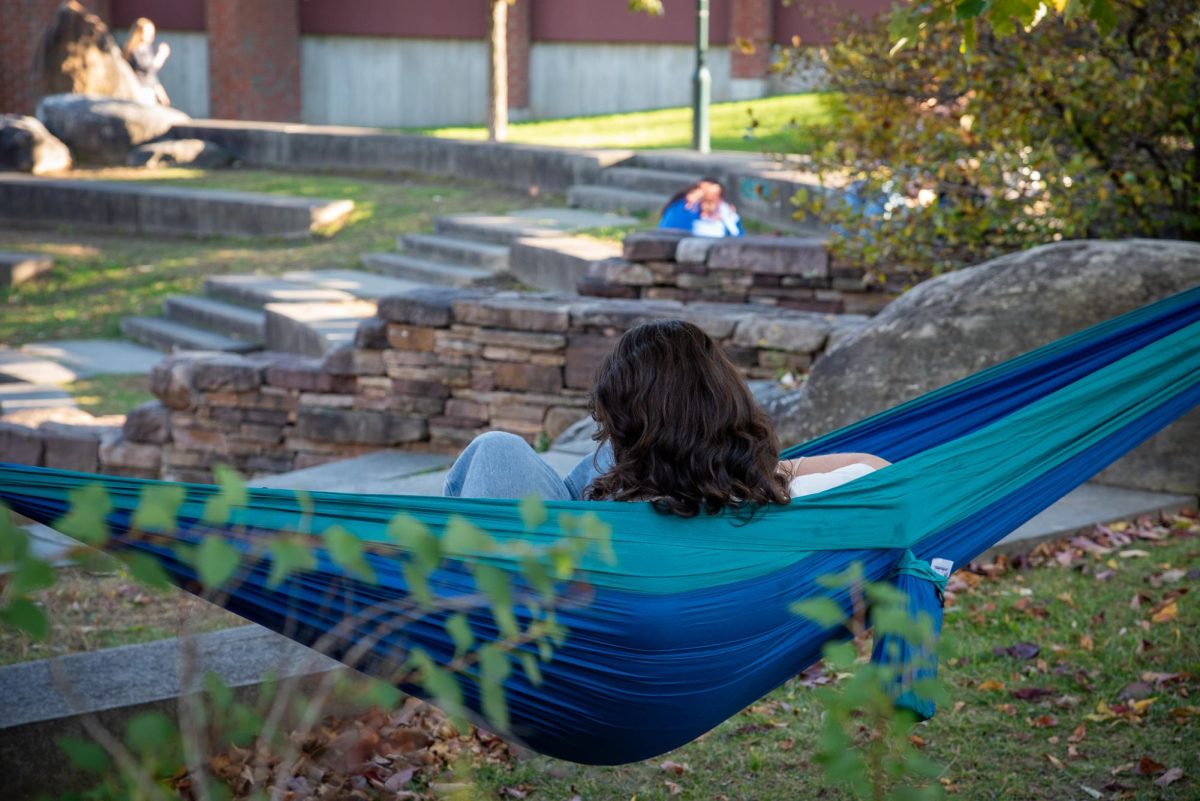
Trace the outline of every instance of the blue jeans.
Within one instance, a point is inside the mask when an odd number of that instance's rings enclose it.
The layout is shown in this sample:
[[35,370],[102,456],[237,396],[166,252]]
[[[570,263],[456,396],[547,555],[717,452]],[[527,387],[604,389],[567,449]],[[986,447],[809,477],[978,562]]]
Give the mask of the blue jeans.
[[492,431],[476,437],[458,457],[446,477],[443,488],[443,497],[504,498],[518,499],[532,496],[547,500],[581,500],[585,488],[613,464],[610,445],[583,458],[563,480],[521,437],[506,432]]

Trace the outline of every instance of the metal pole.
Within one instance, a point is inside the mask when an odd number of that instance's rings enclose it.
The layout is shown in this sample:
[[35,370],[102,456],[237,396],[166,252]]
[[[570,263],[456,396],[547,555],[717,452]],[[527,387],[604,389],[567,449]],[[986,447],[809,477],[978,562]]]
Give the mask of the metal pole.
[[709,43],[709,0],[697,0],[696,57],[696,68],[693,79],[693,148],[702,153],[710,152],[709,108],[711,97],[711,74],[707,65],[707,59]]

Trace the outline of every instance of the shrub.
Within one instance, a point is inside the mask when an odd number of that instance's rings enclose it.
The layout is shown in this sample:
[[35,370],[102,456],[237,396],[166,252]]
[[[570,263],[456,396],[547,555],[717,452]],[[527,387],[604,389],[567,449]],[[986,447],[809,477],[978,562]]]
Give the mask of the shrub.
[[[1200,3],[1195,0],[1118,0],[1106,34],[1091,20],[1069,20],[1051,11],[1026,28],[1004,23],[999,37],[996,16],[974,20],[974,43],[964,47],[960,22],[950,14],[930,14],[901,47],[890,37],[885,18],[856,28],[822,53],[831,86],[848,112],[838,117],[813,165],[826,181],[849,188],[851,194],[801,195],[794,200],[803,212],[820,214],[835,226],[834,252],[858,264],[922,277],[1058,239],[1139,237],[1200,239],[1200,156],[1195,147],[1200,124]],[[787,68],[812,57],[793,51],[781,66]]]

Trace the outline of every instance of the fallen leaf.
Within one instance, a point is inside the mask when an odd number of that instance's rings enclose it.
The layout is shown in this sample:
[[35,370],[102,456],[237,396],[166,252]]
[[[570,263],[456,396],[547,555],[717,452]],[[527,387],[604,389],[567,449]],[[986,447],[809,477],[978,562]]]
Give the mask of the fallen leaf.
[[528,793],[518,788],[512,787],[501,787],[500,795],[518,799],[523,799],[528,797]]
[[1118,556],[1122,558],[1140,558],[1147,557],[1150,555],[1147,551],[1139,549],[1129,549],[1118,552]]
[[989,679],[981,682],[976,688],[980,691],[1001,691],[1005,689],[1005,684],[1001,681],[993,679]]
[[1074,730],[1071,735],[1068,736],[1068,742],[1074,744],[1080,743],[1086,739],[1086,732],[1087,734],[1086,724],[1080,723]]
[[1053,755],[1048,753],[1043,755],[1051,764],[1060,769],[1065,769],[1063,762]]
[[1172,599],[1152,614],[1151,619],[1152,623],[1165,623],[1175,619],[1178,615],[1178,606],[1175,599]]
[[1103,793],[1086,785],[1080,785],[1080,789],[1086,793],[1090,797],[1094,799],[1103,799]]
[[1173,673],[1169,673],[1149,671],[1143,671],[1140,675],[1140,679],[1145,682],[1150,682],[1156,685],[1160,685],[1173,682],[1178,681],[1184,678],[1185,674],[1177,672]]
[[1017,713],[1017,709],[1015,705],[1007,703],[997,704],[996,709],[1001,712],[1010,716],[1015,716]]
[[1094,642],[1093,637],[1089,634],[1085,634],[1080,637],[1079,646],[1082,650],[1089,652],[1094,651]]
[[1171,709],[1169,713],[1175,723],[1181,725],[1185,724],[1190,717],[1200,717],[1200,707],[1194,706],[1182,706]]
[[909,735],[909,740],[911,744],[915,747],[922,750],[926,745],[926,741],[922,737],[915,735]]
[[1100,582],[1106,581],[1115,575],[1115,571],[1110,568],[1097,572],[1093,577],[1095,581]]
[[1053,695],[1053,691],[1048,689],[1036,687],[1024,687],[1015,689],[1010,691],[1010,695],[1020,700],[1028,701],[1037,700],[1048,696]]
[[669,795],[678,795],[682,793],[683,789],[680,785],[670,781],[666,781],[665,784]]
[[1054,716],[1048,715],[1041,715],[1036,717],[1028,719],[1029,725],[1034,728],[1048,728],[1057,726],[1058,720]]
[[1075,608],[1075,603],[1070,593],[1068,592],[1064,592],[1056,596],[1057,599],[1072,608]]
[[790,751],[795,747],[796,741],[794,738],[789,738],[780,742],[778,745],[779,750],[784,751]]
[[1137,773],[1144,776],[1151,776],[1160,774],[1166,770],[1165,765],[1159,763],[1148,756],[1142,756],[1137,765]]
[[1155,780],[1155,784],[1162,787],[1166,787],[1184,777],[1184,771],[1179,768],[1171,768],[1165,772]]
[[1138,681],[1127,684],[1118,694],[1118,699],[1125,700],[1133,699],[1137,700],[1146,698],[1153,694],[1154,690],[1150,684],[1144,681]]
[[1068,745],[1067,754],[1068,758],[1072,760],[1084,760],[1088,758],[1080,752],[1075,745]]
[[687,765],[669,760],[662,762],[659,766],[662,771],[678,776],[683,775],[689,769]]
[[1130,762],[1128,763],[1124,763],[1110,770],[1110,774],[1115,776],[1124,773],[1132,771],[1137,767],[1137,763]]
[[1018,659],[1027,660],[1032,659],[1038,656],[1041,650],[1037,644],[1022,641],[1006,647],[996,646],[993,649],[993,654],[997,656],[1007,655]]

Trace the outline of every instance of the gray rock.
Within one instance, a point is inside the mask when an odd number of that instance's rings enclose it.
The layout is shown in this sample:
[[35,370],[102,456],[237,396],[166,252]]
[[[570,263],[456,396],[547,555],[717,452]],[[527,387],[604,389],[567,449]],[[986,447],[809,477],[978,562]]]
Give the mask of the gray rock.
[[192,375],[195,359],[189,356],[170,356],[154,367],[150,374],[150,389],[166,408],[176,411],[186,411],[194,408],[197,398],[192,386]]
[[797,312],[786,316],[773,317],[765,315],[748,317],[740,322],[734,334],[733,343],[745,347],[768,348],[792,351],[817,352],[824,347],[833,326],[828,316],[817,313],[811,313],[800,316]]
[[311,407],[301,409],[297,417],[296,432],[301,437],[323,442],[369,444],[385,446],[418,441],[425,438],[428,432],[427,423],[425,419],[404,417],[378,412]]
[[704,264],[712,247],[720,240],[714,238],[700,237],[689,237],[680,240],[677,244],[674,261],[685,264]]
[[234,161],[233,155],[226,149],[216,144],[197,139],[179,139],[149,142],[138,146],[129,151],[126,162],[129,166],[151,168],[174,167],[191,167],[205,169],[225,167]]
[[44,443],[36,428],[15,423],[0,421],[0,462],[38,466],[43,465]]
[[68,170],[72,167],[72,158],[67,146],[48,131],[38,119],[28,116],[0,114],[0,171],[11,171],[28,172],[38,175]]
[[[893,302],[857,332],[840,338],[813,366],[805,390],[772,405],[771,412],[784,443],[802,441],[823,434],[1095,324],[1200,284],[1200,244],[1157,240],[1128,240],[1116,242],[1082,241],[1053,244],[1010,255],[922,283]],[[1200,411],[1193,411],[1102,473],[1099,480],[1145,489],[1194,493],[1200,490]]]
[[79,161],[101,164],[124,164],[132,148],[163,136],[175,125],[188,123],[191,119],[183,112],[163,106],[113,98],[73,94],[60,94],[44,97],[37,107],[37,116],[50,132],[63,141]]
[[625,237],[623,244],[623,257],[630,261],[651,261],[674,260],[677,247],[680,241],[688,236],[687,232],[662,229],[651,229],[632,233]]
[[829,261],[824,240],[813,238],[749,236],[723,239],[711,246],[707,254],[707,265],[714,269],[736,269],[754,273],[822,278],[827,277]]
[[35,69],[40,79],[42,94],[86,94],[132,100],[143,98],[146,92],[133,70],[124,58],[118,45],[107,26],[99,17],[72,0],[59,6],[41,41],[36,57]]
[[141,443],[163,444],[171,441],[170,410],[157,401],[149,401],[131,410],[127,415],[123,429],[125,439],[132,442]]

